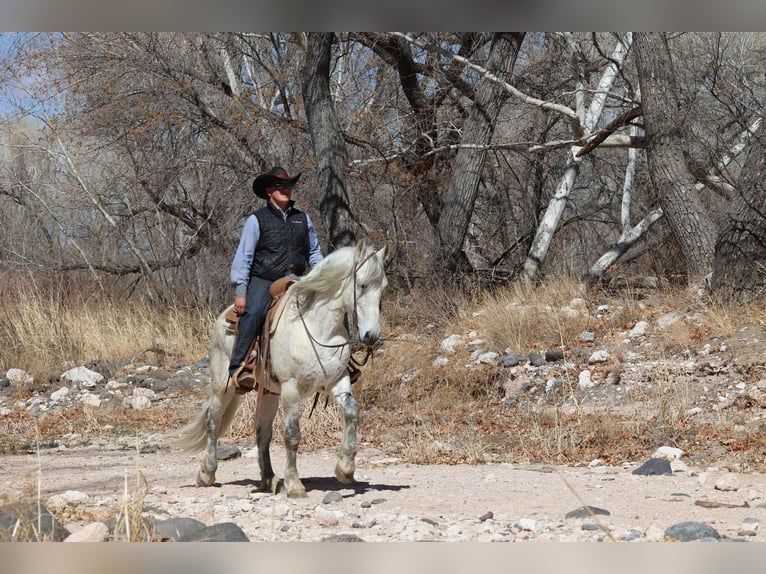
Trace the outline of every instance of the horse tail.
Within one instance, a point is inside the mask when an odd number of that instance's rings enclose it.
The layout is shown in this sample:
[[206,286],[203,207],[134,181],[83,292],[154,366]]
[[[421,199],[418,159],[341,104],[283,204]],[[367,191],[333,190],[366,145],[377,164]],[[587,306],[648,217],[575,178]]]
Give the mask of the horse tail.
[[236,394],[229,380],[229,360],[234,342],[234,335],[227,332],[224,312],[216,320],[212,336],[210,356],[210,395],[201,409],[186,426],[167,435],[168,443],[173,446],[189,452],[195,452],[205,449],[209,442],[226,433],[231,426],[243,397]]

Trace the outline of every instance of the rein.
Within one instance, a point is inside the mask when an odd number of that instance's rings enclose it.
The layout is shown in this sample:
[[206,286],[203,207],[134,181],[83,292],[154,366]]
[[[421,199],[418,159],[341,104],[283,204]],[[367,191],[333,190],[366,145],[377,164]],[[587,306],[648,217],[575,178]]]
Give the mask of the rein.
[[[350,349],[348,369],[352,384],[357,380],[361,373],[359,368],[365,365],[373,354],[372,346],[362,345],[361,342],[357,342],[359,346],[363,347],[365,351],[365,355],[363,359],[357,360],[354,356],[355,349]],[[356,290],[357,282],[357,274],[361,267],[377,252],[373,251],[355,267],[353,274],[353,317],[349,325],[349,338],[351,338],[353,331],[358,338],[358,333],[356,328],[358,316],[357,315],[357,294]],[[296,305],[298,308],[298,313],[305,331],[313,345],[317,345],[321,347],[340,349],[346,346],[351,346],[352,342],[351,340],[338,344],[333,344],[323,343],[317,340],[310,331],[306,323],[301,308],[296,300]],[[317,392],[314,399],[309,415],[309,419],[314,411],[321,393]],[[322,370],[326,373],[320,358],[314,346],[315,353]]]

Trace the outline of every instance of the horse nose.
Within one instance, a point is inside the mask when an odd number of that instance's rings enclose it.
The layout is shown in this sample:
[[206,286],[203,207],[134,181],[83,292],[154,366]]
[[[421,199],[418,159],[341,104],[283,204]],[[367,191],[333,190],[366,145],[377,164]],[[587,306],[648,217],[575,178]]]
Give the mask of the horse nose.
[[361,336],[361,341],[364,345],[369,346],[373,344],[378,340],[379,336],[379,331],[367,331]]

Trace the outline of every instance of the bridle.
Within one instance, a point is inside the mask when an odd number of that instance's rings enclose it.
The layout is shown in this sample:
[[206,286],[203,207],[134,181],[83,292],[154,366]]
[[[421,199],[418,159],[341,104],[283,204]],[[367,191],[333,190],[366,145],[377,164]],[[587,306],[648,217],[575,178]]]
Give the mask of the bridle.
[[[358,272],[376,253],[374,250],[355,266],[353,273],[353,304],[352,319],[349,323],[348,327],[349,333],[349,340],[343,343],[337,344],[333,344],[323,343],[317,340],[310,331],[307,325],[298,301],[296,299],[296,305],[300,319],[309,338],[313,345],[319,346],[325,348],[332,348],[341,349],[354,343],[358,346],[361,345],[365,350],[365,357],[361,360],[357,360],[353,355],[353,349],[350,354],[350,361],[356,366],[364,366],[372,355],[373,351],[371,346],[362,344],[358,339],[358,332],[357,325],[358,321],[357,302],[357,278]],[[315,347],[313,348],[324,373],[324,369],[321,360]],[[357,341],[353,341],[351,337],[357,337]]]

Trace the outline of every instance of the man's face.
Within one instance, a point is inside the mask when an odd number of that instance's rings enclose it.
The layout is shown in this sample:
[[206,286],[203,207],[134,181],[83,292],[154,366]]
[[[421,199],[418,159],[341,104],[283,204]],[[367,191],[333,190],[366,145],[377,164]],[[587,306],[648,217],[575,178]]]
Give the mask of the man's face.
[[293,186],[293,183],[289,181],[277,181],[270,185],[266,190],[270,200],[276,204],[282,206],[289,202],[291,198]]

